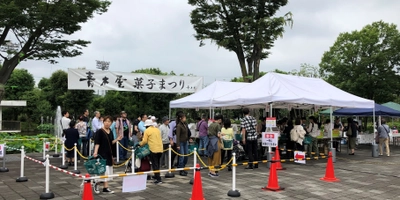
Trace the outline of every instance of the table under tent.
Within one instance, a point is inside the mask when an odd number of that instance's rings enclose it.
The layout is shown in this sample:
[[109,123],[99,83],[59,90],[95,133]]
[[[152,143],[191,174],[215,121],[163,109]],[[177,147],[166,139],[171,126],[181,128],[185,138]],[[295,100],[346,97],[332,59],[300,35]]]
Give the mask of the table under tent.
[[[392,117],[399,118],[400,116],[400,111],[381,105],[377,104],[375,104],[375,108],[374,110],[370,108],[346,108],[335,110],[333,113],[334,116],[347,117],[373,117],[374,115],[378,117],[378,125],[380,125],[381,117]],[[364,131],[357,136],[357,140],[359,144],[369,144],[374,143],[376,136],[376,129],[374,126],[374,133],[369,133],[369,131]],[[390,141],[394,144],[398,143],[398,139],[400,138],[400,134],[398,133],[397,129],[390,129]],[[372,112],[375,111],[375,113]]]

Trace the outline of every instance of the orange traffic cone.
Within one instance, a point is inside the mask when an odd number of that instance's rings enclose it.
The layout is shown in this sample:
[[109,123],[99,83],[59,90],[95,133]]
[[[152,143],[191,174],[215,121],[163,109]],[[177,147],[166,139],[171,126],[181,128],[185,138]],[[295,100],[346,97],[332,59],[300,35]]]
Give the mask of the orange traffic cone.
[[[281,162],[277,162],[275,163],[276,165],[276,170],[286,170],[286,168],[283,168],[281,164]],[[280,161],[280,158],[279,149],[277,145],[275,155],[276,160]]]
[[202,183],[200,169],[200,165],[198,164],[196,164],[196,171],[195,173],[193,186],[192,191],[192,195],[190,199],[191,200],[205,200],[204,195],[203,197]]
[[275,162],[275,157],[273,157],[272,160],[273,160],[271,164],[270,171],[269,179],[268,184],[266,187],[262,188],[263,190],[276,191],[280,191],[285,189],[281,187],[280,187],[278,183],[278,179],[276,169],[276,163],[278,163],[279,162]]
[[326,172],[325,177],[324,177],[319,180],[322,180],[328,182],[336,182],[341,181],[335,177],[334,172],[334,168],[332,158],[332,152],[329,152],[327,165],[326,168]]
[[[84,183],[83,193],[82,196],[82,200],[94,200],[91,184],[91,180],[90,179],[86,179]],[[85,174],[87,175],[84,177],[88,178],[90,177],[89,174]]]

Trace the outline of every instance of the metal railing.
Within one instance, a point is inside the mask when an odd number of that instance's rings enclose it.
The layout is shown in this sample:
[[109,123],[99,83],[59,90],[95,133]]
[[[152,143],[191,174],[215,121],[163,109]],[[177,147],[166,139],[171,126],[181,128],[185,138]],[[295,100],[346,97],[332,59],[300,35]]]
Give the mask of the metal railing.
[[0,121],[0,131],[5,132],[9,131],[16,132],[20,132],[21,130],[21,122],[19,121],[6,121],[2,120],[4,121]]

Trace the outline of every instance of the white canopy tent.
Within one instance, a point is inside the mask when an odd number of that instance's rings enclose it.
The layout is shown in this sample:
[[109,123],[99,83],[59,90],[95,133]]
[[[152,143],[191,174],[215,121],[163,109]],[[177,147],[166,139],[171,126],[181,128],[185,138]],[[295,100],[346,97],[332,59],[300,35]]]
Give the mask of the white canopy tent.
[[273,102],[275,108],[276,106],[285,107],[301,107],[303,106],[308,107],[311,105],[322,107],[339,107],[362,108],[374,108],[374,101],[362,98],[351,94],[337,88],[321,79],[286,75],[270,72],[252,83],[240,89],[221,96],[214,99],[213,104],[217,107],[226,107],[242,105],[266,105]]
[[228,82],[220,81],[215,81],[210,85],[197,92],[183,98],[175,100],[170,102],[170,108],[198,108],[207,109],[216,107],[213,103],[215,98],[220,97],[224,95],[240,89],[250,84],[248,83]]
[[[362,98],[351,94],[337,88],[321,79],[295,76],[275,73],[270,72],[252,83],[240,89],[214,99],[213,104],[217,107],[246,106],[252,106],[256,105],[265,107],[266,109],[269,104],[270,112],[270,117],[272,114],[272,106],[276,107],[292,109],[293,108],[308,108],[313,107],[317,108],[326,107],[330,107],[330,118],[332,118],[332,107],[369,108],[373,108],[374,118],[375,120],[375,105],[374,101]],[[331,132],[331,141],[333,140]]]
[[[232,92],[240,89],[250,84],[249,83],[231,82],[219,81],[215,81],[210,85],[197,92],[183,98],[175,100],[170,102],[170,107],[169,114],[171,117],[171,108],[187,108],[206,109],[210,109],[210,118],[212,118],[212,109],[216,107],[213,103],[213,100],[216,98]],[[233,106],[229,108],[241,107],[239,106]]]

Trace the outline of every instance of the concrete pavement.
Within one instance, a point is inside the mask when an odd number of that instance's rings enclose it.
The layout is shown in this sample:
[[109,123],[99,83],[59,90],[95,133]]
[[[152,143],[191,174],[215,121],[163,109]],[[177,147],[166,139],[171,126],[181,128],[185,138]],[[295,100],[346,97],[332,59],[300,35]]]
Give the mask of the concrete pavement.
[[[203,192],[206,199],[362,199],[400,199],[400,177],[398,171],[400,152],[400,147],[393,148],[391,157],[372,158],[370,146],[359,146],[355,156],[346,155],[346,152],[338,153],[335,165],[335,176],[341,180],[336,183],[329,183],[319,180],[325,173],[326,159],[307,161],[306,165],[291,163],[281,163],[288,170],[278,171],[279,183],[281,187],[285,187],[285,191],[275,192],[264,191],[260,189],[268,184],[269,172],[265,164],[261,164],[258,169],[250,170],[245,170],[243,165],[237,168],[237,188],[241,193],[241,197],[237,198],[228,197],[227,193],[231,188],[232,174],[226,170],[221,171],[219,178],[212,178],[207,175],[208,171],[202,169]],[[25,175],[30,179],[26,182],[20,183],[16,182],[16,178],[19,177],[20,154],[7,155],[7,167],[11,171],[0,174],[0,199],[12,200],[27,199],[39,199],[40,194],[45,192],[45,166],[25,159]],[[155,185],[148,181],[146,190],[134,193],[122,193],[122,178],[116,178],[110,183],[110,187],[116,194],[94,194],[95,199],[139,200],[144,199],[187,199],[191,197],[192,186],[188,183],[194,174],[190,170],[187,177],[183,177],[175,173],[175,178],[169,179],[163,178],[163,184]],[[79,193],[82,180],[50,168],[50,189],[55,195],[55,199],[81,199]],[[50,163],[58,167],[61,163],[61,158],[51,158]],[[28,154],[28,156],[40,159],[42,154]],[[82,162],[78,168],[84,174],[86,173]],[[116,173],[123,173],[124,167],[114,169]],[[188,159],[191,166],[193,159]],[[74,169],[70,166],[69,170]]]

